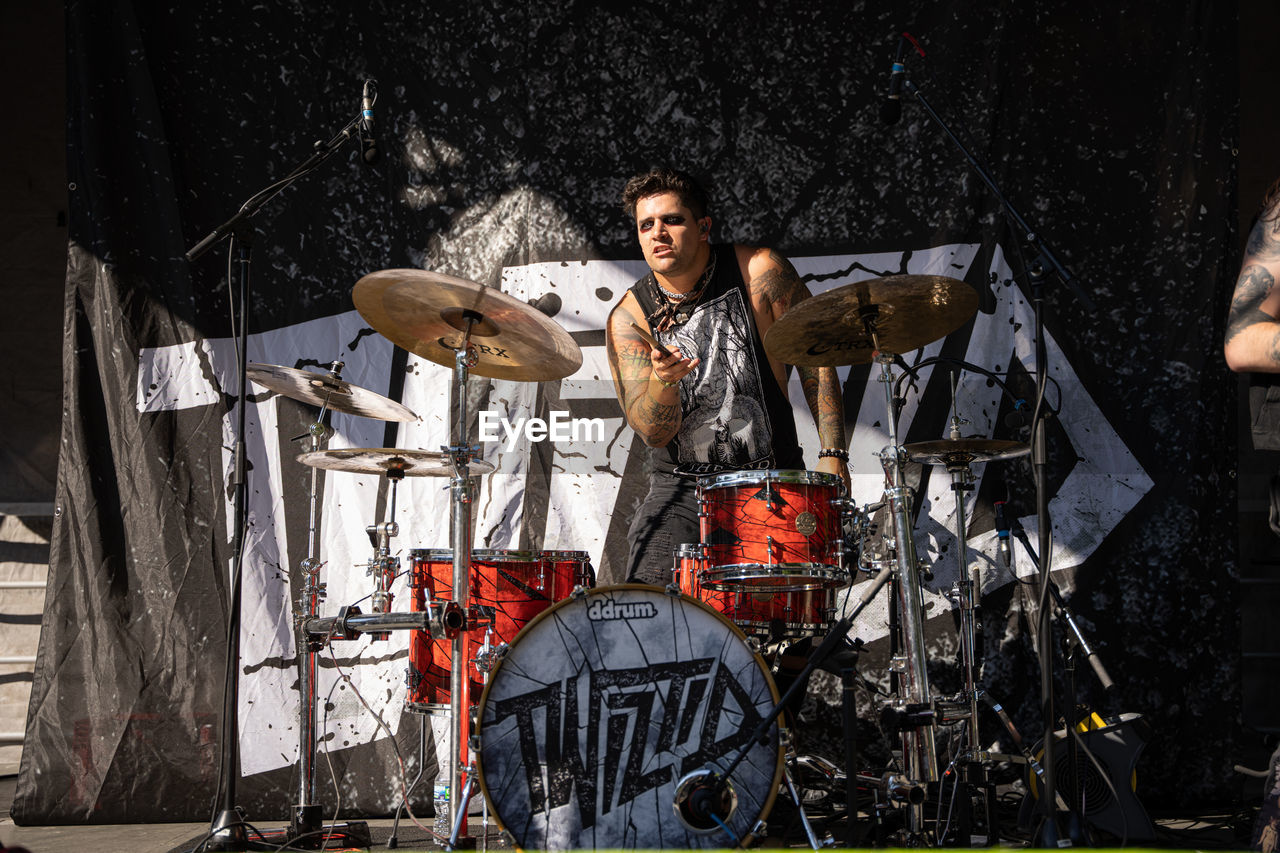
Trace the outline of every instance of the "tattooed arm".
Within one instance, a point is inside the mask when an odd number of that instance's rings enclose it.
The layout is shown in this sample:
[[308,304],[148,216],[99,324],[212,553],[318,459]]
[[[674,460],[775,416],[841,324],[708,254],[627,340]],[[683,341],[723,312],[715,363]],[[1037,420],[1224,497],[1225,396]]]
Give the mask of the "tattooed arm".
[[[740,262],[746,260],[748,288],[752,301],[754,313],[762,338],[773,323],[793,306],[809,298],[811,294],[790,262],[780,254],[770,249],[748,249],[739,246]],[[822,448],[848,450],[844,427],[842,395],[837,372],[834,367],[799,367],[798,371],[806,400],[816,426]],[[847,463],[832,456],[817,459],[817,471],[839,475],[848,488],[849,483]],[[786,387],[785,366],[770,355],[770,363],[785,394]]]
[[1224,351],[1228,365],[1234,371],[1280,372],[1280,288],[1275,287],[1280,274],[1280,197],[1269,205],[1251,231],[1229,311],[1224,342]]
[[700,360],[684,358],[678,348],[671,347],[668,355],[664,355],[649,344],[629,325],[632,321],[647,331],[650,327],[633,295],[628,291],[610,313],[606,330],[607,353],[616,391],[627,422],[649,446],[659,447],[667,444],[676,436],[682,421],[678,381],[696,368]]

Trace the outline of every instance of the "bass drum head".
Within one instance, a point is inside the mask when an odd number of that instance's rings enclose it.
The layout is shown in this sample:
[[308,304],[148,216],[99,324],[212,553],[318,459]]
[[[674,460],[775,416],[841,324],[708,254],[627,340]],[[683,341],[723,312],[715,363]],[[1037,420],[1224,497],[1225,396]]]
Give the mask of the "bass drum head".
[[724,848],[748,844],[757,821],[768,814],[782,779],[782,752],[776,723],[763,743],[754,742],[729,777],[730,798],[737,802],[725,821],[728,831],[682,815],[675,805],[682,779],[725,771],[777,703],[778,693],[763,659],[752,652],[739,628],[698,600],[649,586],[624,584],[583,591],[545,610],[518,634],[492,673],[480,702],[478,769],[481,787],[497,821],[522,849],[617,849]]

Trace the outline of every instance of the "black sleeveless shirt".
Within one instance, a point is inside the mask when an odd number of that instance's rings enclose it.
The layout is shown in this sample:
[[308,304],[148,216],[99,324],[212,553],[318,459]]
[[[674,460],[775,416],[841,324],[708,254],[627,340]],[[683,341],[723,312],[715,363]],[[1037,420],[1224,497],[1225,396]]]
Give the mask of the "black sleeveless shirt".
[[[790,404],[770,368],[732,244],[712,245],[716,268],[703,293],[689,313],[688,320],[664,332],[654,331],[655,337],[668,347],[677,346],[685,357],[702,359],[697,368],[679,382],[682,423],[677,435],[665,447],[649,448],[653,471],[689,477],[733,470],[802,469],[804,465]],[[658,310],[650,274],[629,288],[648,318]]]

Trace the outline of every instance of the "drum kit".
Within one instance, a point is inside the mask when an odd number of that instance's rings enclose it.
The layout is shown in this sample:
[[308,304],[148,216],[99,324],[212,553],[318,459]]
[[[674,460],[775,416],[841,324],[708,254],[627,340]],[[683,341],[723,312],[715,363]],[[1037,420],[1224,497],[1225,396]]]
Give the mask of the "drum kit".
[[[254,383],[322,409],[299,461],[312,469],[308,547],[295,619],[299,652],[300,744],[294,833],[314,832],[321,820],[316,798],[316,656],[330,642],[410,630],[406,710],[449,718],[449,838],[436,837],[450,849],[469,845],[468,803],[478,791],[500,827],[519,848],[700,848],[744,845],[761,834],[779,792],[792,797],[812,848],[821,846],[805,816],[793,769],[821,763],[833,778],[875,793],[874,816],[900,810],[904,843],[945,843],[926,809],[926,792],[940,780],[937,728],[952,722],[966,726],[969,751],[952,763],[979,765],[989,757],[977,751],[980,652],[975,641],[981,578],[967,566],[964,496],[975,464],[1028,453],[1026,444],[961,436],[956,415],[949,439],[900,445],[893,382],[902,355],[948,335],[976,313],[977,295],[968,284],[941,276],[897,275],[842,286],[799,303],[771,327],[763,342],[770,355],[796,366],[877,365],[885,391],[889,443],[879,456],[885,477],[882,531],[872,534],[871,510],[854,505],[838,477],[809,471],[744,471],[710,475],[697,483],[702,541],[677,548],[667,589],[630,584],[597,587],[586,552],[473,550],[472,509],[478,478],[494,471],[470,440],[466,390],[470,375],[521,381],[553,381],[574,374],[583,358],[573,338],[552,318],[494,288],[428,271],[397,268],[365,275],[352,290],[355,307],[375,331],[409,352],[453,369],[455,409],[449,444],[438,451],[390,448],[325,449],[327,410],[402,423],[417,416],[399,403],[344,381],[338,361],[326,373],[262,364],[249,367]],[[769,658],[760,651],[818,637],[844,642],[853,616],[837,621],[838,599],[859,571],[880,575],[855,610],[860,611],[883,585],[893,589],[892,712],[899,721],[899,765],[876,777],[794,754]],[[914,493],[905,474],[908,461],[947,468],[955,489],[962,688],[958,697],[939,697],[928,683],[921,565],[911,533]],[[373,583],[369,614],[352,605],[321,617],[325,589],[317,547],[317,475],[321,469],[386,477],[389,496],[385,520],[366,527],[374,551],[366,566]],[[391,542],[397,536],[396,489],[403,477],[449,478],[450,547],[410,550],[408,608],[395,609],[391,583],[403,573]]]

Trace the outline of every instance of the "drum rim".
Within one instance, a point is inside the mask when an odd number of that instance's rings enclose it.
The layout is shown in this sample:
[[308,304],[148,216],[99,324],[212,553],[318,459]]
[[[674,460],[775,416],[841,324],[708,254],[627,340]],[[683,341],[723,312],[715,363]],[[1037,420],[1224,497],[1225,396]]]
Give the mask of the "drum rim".
[[[729,565],[718,565],[714,568],[703,567],[700,571],[699,581],[703,587],[718,591],[737,591],[755,588],[778,592],[809,591],[828,589],[838,590],[853,585],[849,572],[839,567],[822,564],[733,564]],[[751,582],[753,578],[769,578],[784,581],[781,583],[758,584]],[[802,570],[786,574],[787,569],[797,569]],[[727,577],[723,576],[725,570],[730,570]],[[824,569],[824,574],[813,569]]]
[[[567,561],[589,562],[590,558],[589,552],[576,550],[542,550],[538,551],[523,549],[472,549],[472,562],[481,562],[475,558],[479,555],[496,562],[537,562],[544,559]],[[430,560],[447,557],[451,562],[454,549],[420,548],[408,551],[411,560],[426,556]],[[492,560],[492,555],[501,555],[502,559]],[[518,559],[513,559],[513,555],[520,555]]]
[[[545,609],[526,624],[507,645],[513,648],[525,634],[556,610],[577,603],[579,599],[601,592],[617,590],[640,590],[686,600],[721,621],[740,639],[763,674],[775,707],[780,701],[781,696],[763,655],[754,649],[748,635],[736,624],[704,602],[680,592],[672,586],[663,587],[639,583],[624,583],[584,588],[580,597],[577,589],[567,597]],[[484,713],[491,689],[507,657],[503,655],[497,658],[475,708],[474,722],[469,732],[479,745],[471,754],[475,762],[477,779],[482,796],[499,830],[511,832],[504,824],[493,803],[483,768],[483,749],[482,740]],[[774,723],[778,733],[774,776],[763,808],[752,824],[753,829],[771,813],[781,786],[785,768],[786,748],[785,724],[780,716]],[[755,833],[748,831],[740,846],[745,847],[755,839]]]
[[836,487],[841,486],[841,479],[836,475],[804,469],[766,469],[762,470],[737,470],[708,475],[698,478],[698,484],[701,489],[712,489],[738,485],[757,484],[763,481],[767,481],[790,485],[826,485]]

